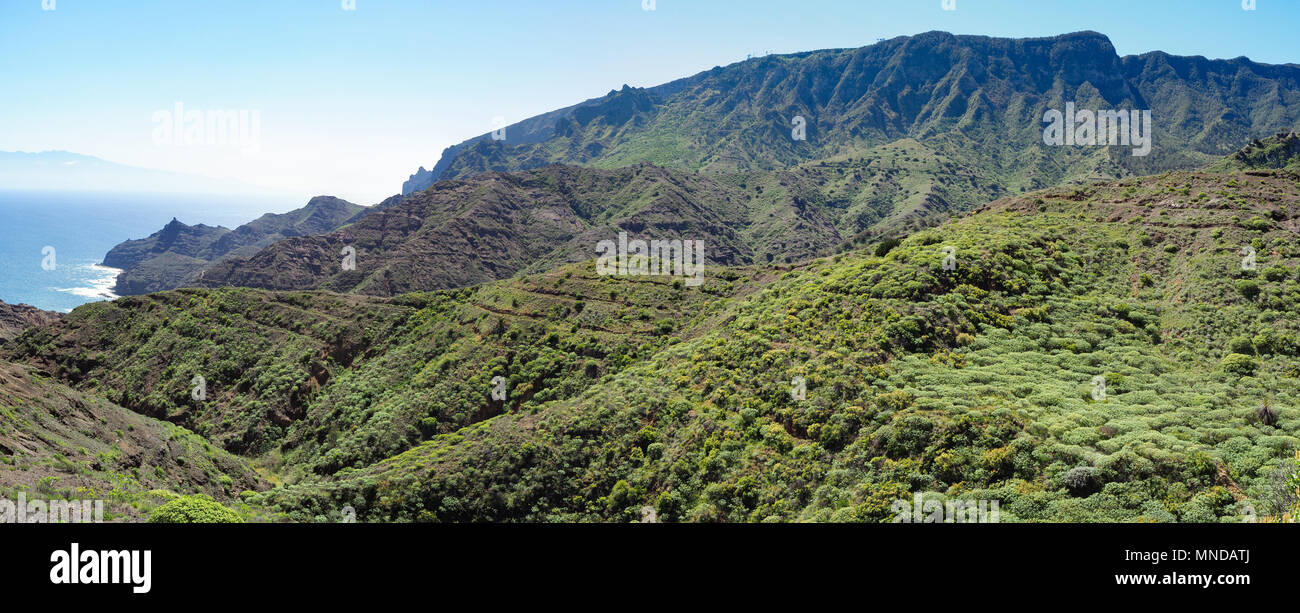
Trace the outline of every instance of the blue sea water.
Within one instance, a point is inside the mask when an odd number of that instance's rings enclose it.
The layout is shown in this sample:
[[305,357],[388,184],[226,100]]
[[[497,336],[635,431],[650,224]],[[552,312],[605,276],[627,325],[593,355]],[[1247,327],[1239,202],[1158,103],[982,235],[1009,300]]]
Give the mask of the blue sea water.
[[[123,240],[143,238],[159,230],[174,217],[187,224],[203,223],[233,228],[268,212],[285,212],[303,205],[281,198],[146,193],[107,193],[0,190],[0,300],[12,304],[25,303],[42,309],[65,312],[87,302],[116,298],[111,292],[118,270],[100,266],[106,253]],[[53,259],[48,257],[46,247],[53,247]]]

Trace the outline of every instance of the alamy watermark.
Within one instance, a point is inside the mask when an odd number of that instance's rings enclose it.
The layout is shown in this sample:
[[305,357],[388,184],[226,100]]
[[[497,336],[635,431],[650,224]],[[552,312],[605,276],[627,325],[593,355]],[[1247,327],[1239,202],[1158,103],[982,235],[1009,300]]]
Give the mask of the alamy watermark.
[[508,394],[508,390],[507,386],[508,382],[506,378],[498,375],[493,377],[491,381],[490,398],[494,401],[502,402],[507,400]]
[[604,240],[597,243],[596,250],[599,255],[596,262],[596,273],[601,276],[620,275],[662,275],[683,276],[685,286],[695,287],[703,284],[704,266],[704,242],[700,240],[629,240],[626,232],[620,232],[618,241]]
[[795,116],[792,120],[792,126],[793,126],[791,134],[793,140],[802,142],[807,140],[807,135],[806,131],[807,121],[803,116]]
[[944,256],[941,261],[941,267],[944,272],[951,272],[957,270],[956,248],[951,246],[943,246],[940,251]]
[[151,119],[154,124],[153,139],[154,145],[189,146],[207,145],[218,146],[237,146],[246,154],[261,151],[261,115],[259,110],[186,110],[182,102],[175,102],[171,110],[162,109],[154,112]]
[[357,252],[356,247],[349,245],[343,247],[340,253],[343,258],[341,261],[341,267],[343,271],[356,271]]
[[87,584],[130,585],[135,594],[149,593],[151,586],[151,550],[81,550],[79,543],[73,541],[68,548],[53,551],[50,556],[51,567],[49,578],[52,584]]
[[195,375],[191,380],[191,398],[197,402],[202,402],[206,400],[207,396],[207,383],[205,378],[201,375]]
[[1091,398],[1096,402],[1105,402],[1107,395],[1107,383],[1104,375],[1096,375],[1091,380],[1092,388],[1090,392]]
[[894,515],[893,523],[1000,523],[1000,500],[969,500],[965,499],[937,500],[923,500],[921,493],[915,493],[913,501],[897,500],[891,504],[891,511]]
[[1121,146],[1132,147],[1131,156],[1145,156],[1150,153],[1152,143],[1151,110],[1076,110],[1074,102],[1067,102],[1065,112],[1054,109],[1047,110],[1043,116],[1043,122],[1049,123],[1043,132],[1043,143],[1050,146],[1070,145],[1075,146]]
[[48,501],[39,499],[28,500],[25,492],[20,492],[16,501],[0,498],[0,523],[34,524],[57,523],[103,523],[103,500],[52,500]]

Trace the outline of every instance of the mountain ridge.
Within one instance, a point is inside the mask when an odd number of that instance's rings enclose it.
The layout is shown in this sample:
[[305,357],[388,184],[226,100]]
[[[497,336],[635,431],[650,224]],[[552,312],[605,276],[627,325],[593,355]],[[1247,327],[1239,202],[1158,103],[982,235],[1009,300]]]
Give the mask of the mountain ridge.
[[[1300,118],[1291,104],[1271,105],[1267,122],[1246,120],[1257,113],[1226,106],[1219,82],[1237,80],[1244,89],[1272,80],[1285,86],[1284,98],[1295,101],[1300,81],[1298,66],[1259,64],[1247,59],[1215,60],[1156,52],[1119,57],[1108,38],[1098,32],[1086,31],[1051,37],[1012,39],[930,32],[854,49],[835,49],[757,58],[706,71],[656,87],[618,91],[507,126],[505,142],[494,142],[488,133],[450,147],[431,170],[411,176],[402,193],[417,192],[437,180],[490,170],[520,170],[548,163],[621,164],[639,159],[688,169],[731,168],[775,168],[834,154],[852,141],[865,139],[868,145],[907,136],[923,140],[1000,124],[1028,144],[1041,128],[1037,114],[1014,110],[1022,106],[1062,105],[1065,99],[1149,108],[1170,118],[1157,131],[1157,143],[1176,141],[1183,135],[1197,156],[1184,160],[1177,155],[1155,164],[1120,159],[1109,161],[1132,174],[1201,166],[1245,140],[1243,132],[1262,134],[1295,127]],[[638,125],[630,121],[574,139],[575,113],[600,110],[601,105],[624,104],[627,96],[646,96],[662,105]],[[824,142],[803,155],[781,142],[780,131],[788,132],[791,115],[805,114],[811,142],[822,131]],[[1162,101],[1174,94],[1188,98],[1210,116],[1167,105]],[[1036,188],[1069,174],[1050,164],[1038,164],[1035,170],[1049,174]],[[741,122],[743,148],[737,148],[725,131],[737,120]],[[784,75],[797,78],[800,89],[791,92],[776,86]],[[709,124],[722,136],[705,143],[691,141],[690,135],[710,134]],[[1084,169],[1097,164],[1068,154],[1063,161]],[[639,151],[626,141],[633,133],[641,144],[657,142],[650,151]],[[1184,134],[1177,127],[1190,122],[1208,129]],[[1026,97],[1007,96],[1009,85],[1019,86]],[[1176,87],[1178,79],[1194,79],[1197,87]],[[768,109],[762,113],[733,113],[753,106]],[[913,93],[902,93],[899,83],[910,85]],[[677,107],[693,114],[675,118]],[[1014,148],[1000,147],[1013,156]]]
[[[204,271],[194,282],[204,287],[237,286],[284,290],[320,288],[388,296],[409,292],[466,286],[594,257],[595,245],[625,232],[635,236],[707,241],[709,262],[728,265],[785,262],[826,254],[892,232],[921,227],[1002,193],[996,186],[980,184],[977,170],[948,163],[918,143],[907,141],[780,171],[698,174],[643,163],[612,170],[556,165],[511,173],[490,172],[444,182],[334,233],[279,242],[247,259],[231,258]],[[356,270],[343,270],[341,254],[346,246],[357,250]]]
[[250,255],[285,238],[329,232],[372,210],[331,196],[316,196],[304,206],[284,214],[268,213],[233,230],[203,225],[189,226],[174,218],[160,230],[146,238],[125,241],[113,247],[104,257],[103,265],[123,269],[116,279],[114,290],[118,295],[136,295],[175,288],[187,284],[203,270],[226,258]]

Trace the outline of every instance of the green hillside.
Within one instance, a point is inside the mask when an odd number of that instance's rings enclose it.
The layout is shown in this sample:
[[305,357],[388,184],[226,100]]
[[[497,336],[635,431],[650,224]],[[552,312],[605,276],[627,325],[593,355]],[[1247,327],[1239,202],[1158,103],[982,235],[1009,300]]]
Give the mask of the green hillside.
[[[601,277],[589,261],[470,288],[381,298],[314,292],[273,293],[248,289],[183,290],[80,307],[62,321],[29,330],[3,349],[6,359],[31,364],[77,389],[183,426],[262,465],[277,487],[241,497],[261,514],[298,520],[335,520],[350,506],[361,521],[639,521],[649,506],[660,521],[890,521],[890,503],[913,497],[1000,500],[1002,521],[1233,521],[1288,512],[1300,415],[1300,324],[1292,315],[1300,302],[1300,176],[1282,169],[1241,172],[1178,172],[1086,186],[1056,188],[993,202],[973,214],[909,236],[801,264],[709,268],[699,289],[668,277]],[[207,376],[210,402],[195,404],[189,394],[193,374]],[[807,398],[795,399],[796,376],[805,380]],[[506,400],[492,397],[501,376]]]
[[102,521],[140,521],[153,509],[182,494],[203,494],[239,508],[242,514],[255,518],[263,517],[261,512],[236,502],[239,492],[270,488],[269,482],[255,470],[250,460],[221,451],[201,437],[176,426],[137,414],[93,395],[74,390],[23,365],[0,363],[0,499],[17,500],[21,494],[29,500],[103,500]]
[[[714,172],[777,169],[872,148],[906,138],[917,140],[952,163],[980,168],[985,180],[1011,190],[1033,189],[1088,177],[1109,178],[1199,167],[1232,152],[1251,137],[1300,127],[1300,66],[1259,64],[1244,58],[1213,60],[1156,53],[1119,57],[1107,36],[1094,32],[1078,32],[1054,37],[1014,39],[929,32],[854,49],[833,49],[753,58],[656,87],[613,90],[607,95],[507,126],[502,141],[485,134],[447,149],[433,169],[415,174],[403,187],[404,194],[421,191],[435,182],[490,171],[519,171],[559,162],[609,168],[644,162],[680,169]],[[1151,155],[1135,157],[1116,148],[1043,147],[1043,111],[1062,110],[1069,101],[1081,109],[1149,109],[1154,117]],[[806,140],[796,140],[791,133],[796,116],[804,119]]]
[[[549,403],[536,412],[511,413],[427,443],[382,463],[326,482],[281,488],[257,498],[292,513],[352,504],[366,520],[637,520],[648,505],[663,521],[885,521],[891,502],[912,495],[1001,500],[1003,521],[1241,521],[1244,513],[1282,513],[1287,490],[1272,479],[1292,474],[1297,431],[1300,325],[1288,316],[1297,305],[1296,177],[1176,173],[1083,189],[1058,190],[999,202],[969,218],[911,237],[881,257],[864,251],[814,263],[733,304],[735,318],[699,337],[672,346],[568,400]],[[1249,244],[1260,254],[1256,271],[1242,270],[1240,249]],[[795,403],[788,392],[796,375],[807,379],[807,400]],[[955,247],[956,271],[940,270],[943,246]],[[1104,399],[1093,397],[1098,375],[1107,383]]]

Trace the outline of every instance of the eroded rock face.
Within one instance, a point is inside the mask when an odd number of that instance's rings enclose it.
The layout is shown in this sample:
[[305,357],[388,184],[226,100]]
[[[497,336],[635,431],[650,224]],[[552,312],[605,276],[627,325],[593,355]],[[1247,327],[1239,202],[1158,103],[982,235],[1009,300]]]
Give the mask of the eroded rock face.
[[12,305],[0,301],[0,339],[7,340],[20,334],[28,328],[56,321],[62,317],[60,313],[42,310],[25,304]]
[[[511,173],[484,173],[461,180],[447,180],[330,234],[285,239],[248,258],[229,258],[206,269],[193,283],[202,287],[234,286],[278,290],[320,289],[380,296],[468,286],[596,258],[599,241],[616,239],[624,231],[631,239],[703,240],[709,265],[735,265],[795,261],[826,254],[865,235],[923,225],[952,209],[962,210],[1002,195],[971,168],[947,161],[914,141],[867,150],[856,156],[785,170],[717,175],[676,170],[645,163],[611,170],[561,165]],[[356,249],[355,270],[343,266],[343,250]],[[903,177],[929,177],[914,187],[899,184]]]

